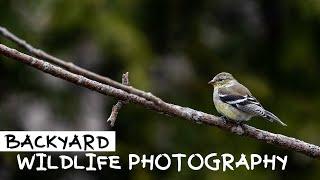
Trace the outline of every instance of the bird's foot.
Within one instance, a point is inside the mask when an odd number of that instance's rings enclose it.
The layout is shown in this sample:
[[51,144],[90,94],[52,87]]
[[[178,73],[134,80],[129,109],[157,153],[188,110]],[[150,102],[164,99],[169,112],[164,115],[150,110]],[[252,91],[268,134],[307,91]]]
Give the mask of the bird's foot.
[[230,122],[238,126],[242,126],[243,125],[245,121],[238,120],[234,120],[230,119],[229,118],[225,116],[221,116],[220,118],[223,122],[225,124],[228,122]]
[[239,125],[242,126],[243,125],[245,121],[235,120],[235,122],[239,127]]
[[228,121],[230,120],[225,116],[221,116],[220,118],[223,122],[225,125],[227,122]]

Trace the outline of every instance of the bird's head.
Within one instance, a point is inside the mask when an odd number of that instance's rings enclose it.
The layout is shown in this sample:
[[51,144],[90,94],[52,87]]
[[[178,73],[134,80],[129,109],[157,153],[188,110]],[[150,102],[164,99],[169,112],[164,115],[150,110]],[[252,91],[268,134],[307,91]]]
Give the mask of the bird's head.
[[233,80],[235,80],[231,74],[226,72],[222,72],[218,74],[210,81],[207,83],[213,85],[214,87],[217,86],[222,85],[229,82]]

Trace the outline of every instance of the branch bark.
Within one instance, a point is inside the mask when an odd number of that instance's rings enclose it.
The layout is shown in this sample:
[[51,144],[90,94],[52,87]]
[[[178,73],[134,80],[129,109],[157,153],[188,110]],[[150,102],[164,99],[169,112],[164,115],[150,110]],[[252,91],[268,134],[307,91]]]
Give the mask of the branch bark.
[[[229,122],[224,121],[218,117],[186,107],[179,106],[162,101],[161,103],[156,103],[144,98],[109,85],[103,84],[80,75],[72,73],[66,70],[25,54],[19,52],[4,45],[0,44],[0,54],[23,63],[39,70],[83,87],[87,88],[105,95],[112,96],[118,99],[143,106],[143,107],[157,111],[157,112],[173,116],[179,117],[183,119],[206,125],[214,126],[237,135],[249,137],[262,142],[275,145],[289,150],[302,153],[308,156],[320,159],[320,147],[294,138],[279,134],[272,133],[267,131],[261,130],[245,124],[239,125]],[[144,94],[148,94],[145,91]]]
[[[111,113],[107,121],[107,123],[109,123],[111,127],[113,127],[115,123],[117,116],[121,108],[126,104],[127,104],[127,101],[123,101],[119,100],[112,108],[112,109]],[[122,75],[122,84],[127,85],[128,87],[129,83],[129,72],[127,72]]]
[[116,88],[121,89],[128,92],[132,94],[135,94],[153,102],[157,104],[159,104],[163,103],[161,99],[155,96],[151,93],[149,92],[147,93],[138,89],[128,86],[122,84],[107,77],[102,76],[93,72],[89,71],[74,64],[55,57],[47,53],[40,49],[38,49],[34,47],[25,41],[9,31],[4,27],[0,26],[0,35],[1,35],[7,39],[15,43],[29,52],[34,56],[56,65],[65,69],[73,73],[81,75],[88,78],[104,84],[107,84]]

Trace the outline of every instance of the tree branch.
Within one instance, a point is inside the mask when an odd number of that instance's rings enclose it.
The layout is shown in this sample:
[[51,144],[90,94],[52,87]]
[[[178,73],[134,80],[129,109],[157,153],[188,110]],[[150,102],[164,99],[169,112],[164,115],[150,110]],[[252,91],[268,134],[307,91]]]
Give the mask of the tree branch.
[[320,147],[294,138],[279,134],[272,133],[267,131],[261,130],[248,125],[238,125],[227,121],[223,121],[218,117],[199,111],[187,107],[183,107],[165,102],[157,103],[148,100],[135,94],[131,94],[123,90],[91,80],[80,75],[75,74],[56,66],[25,54],[21,53],[16,50],[0,44],[0,54],[28,65],[41,71],[73,83],[79,86],[87,88],[105,95],[112,96],[118,99],[143,106],[161,113],[167,114],[173,116],[179,117],[183,119],[192,121],[197,123],[210,125],[238,135],[252,138],[262,142],[275,145],[293,151],[302,153],[308,156],[320,159]]
[[[112,108],[111,114],[110,115],[107,121],[109,124],[110,122],[110,126],[113,127],[115,123],[118,113],[122,107],[124,105],[128,103],[127,101],[123,101],[119,100]],[[127,72],[122,75],[122,84],[127,85],[128,87],[129,83],[129,72]]]
[[81,75],[88,78],[104,84],[107,84],[116,88],[121,89],[128,92],[132,94],[135,94],[153,102],[157,104],[163,103],[161,99],[155,96],[151,93],[149,92],[147,93],[138,89],[128,86],[122,84],[107,77],[102,76],[75,65],[71,62],[68,62],[61,59],[55,57],[45,52],[40,49],[38,49],[29,44],[24,40],[15,35],[9,31],[4,27],[0,26],[0,35],[13,42],[30,52],[34,56],[47,61],[58,66],[63,68],[73,73]]

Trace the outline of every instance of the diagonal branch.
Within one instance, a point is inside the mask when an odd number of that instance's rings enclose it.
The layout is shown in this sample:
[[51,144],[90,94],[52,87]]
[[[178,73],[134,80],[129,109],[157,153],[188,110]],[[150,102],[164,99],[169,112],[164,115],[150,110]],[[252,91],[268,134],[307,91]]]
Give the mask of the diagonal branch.
[[187,107],[183,107],[176,105],[164,102],[160,104],[157,104],[135,94],[131,94],[121,89],[108,85],[106,85],[79,75],[70,72],[59,67],[57,67],[49,63],[25,54],[21,53],[16,50],[0,44],[0,54],[9,58],[16,60],[39,70],[83,87],[87,88],[105,95],[112,96],[120,100],[140,105],[146,108],[154,110],[158,112],[173,116],[179,117],[183,119],[192,121],[197,123],[215,126],[223,130],[242,136],[253,138],[262,142],[275,145],[293,151],[302,153],[308,156],[320,159],[320,147],[294,138],[279,134],[272,133],[267,131],[261,130],[248,125],[237,125],[230,122],[226,122],[215,116],[199,111]]
[[104,84],[107,84],[116,88],[121,89],[130,93],[135,94],[153,102],[157,104],[159,104],[163,103],[161,99],[155,96],[151,93],[147,93],[138,89],[128,86],[122,84],[107,77],[102,76],[93,72],[89,71],[74,64],[55,57],[47,53],[40,49],[38,49],[29,44],[24,40],[15,35],[9,31],[4,27],[0,26],[0,35],[1,35],[7,39],[15,43],[29,52],[34,56],[47,61],[58,66],[63,68],[73,73],[81,75],[88,78]]

